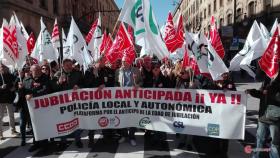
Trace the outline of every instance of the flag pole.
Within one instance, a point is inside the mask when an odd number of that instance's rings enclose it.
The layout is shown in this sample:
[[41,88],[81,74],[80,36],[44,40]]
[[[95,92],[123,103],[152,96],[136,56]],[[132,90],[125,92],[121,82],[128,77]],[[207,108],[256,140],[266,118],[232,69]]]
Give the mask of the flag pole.
[[0,74],[1,74],[1,78],[4,86],[5,83],[4,78],[2,72]]
[[[113,29],[112,35],[114,36],[115,31],[117,26],[120,22],[119,19],[121,14],[119,12],[119,15]],[[121,10],[120,11],[121,13]]]

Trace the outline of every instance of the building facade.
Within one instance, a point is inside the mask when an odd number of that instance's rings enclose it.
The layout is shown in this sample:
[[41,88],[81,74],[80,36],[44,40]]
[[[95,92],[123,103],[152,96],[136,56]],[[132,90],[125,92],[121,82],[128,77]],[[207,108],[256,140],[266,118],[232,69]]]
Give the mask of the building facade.
[[187,23],[185,23],[187,30],[195,32],[201,30],[208,31],[211,16],[213,15],[216,20],[218,28],[225,26],[230,26],[234,24],[240,24],[245,26],[248,25],[255,19],[269,26],[273,23],[275,18],[280,16],[280,0],[181,0],[177,7],[173,13],[175,19],[179,17],[177,16],[182,13]]
[[113,0],[0,0],[0,17],[1,21],[0,24],[2,23],[2,19],[5,18],[9,20],[13,12],[15,12],[20,20],[22,21],[26,28],[29,33],[33,32],[38,36],[40,29],[40,18],[42,17],[49,31],[51,31],[54,23],[55,18],[57,18],[59,26],[65,28],[66,32],[69,28],[71,20],[71,16],[73,16],[76,22],[83,33],[86,34],[89,30],[93,21],[98,17],[98,12],[100,12],[102,20],[102,29],[111,32],[113,29],[118,17],[119,11],[118,7]]

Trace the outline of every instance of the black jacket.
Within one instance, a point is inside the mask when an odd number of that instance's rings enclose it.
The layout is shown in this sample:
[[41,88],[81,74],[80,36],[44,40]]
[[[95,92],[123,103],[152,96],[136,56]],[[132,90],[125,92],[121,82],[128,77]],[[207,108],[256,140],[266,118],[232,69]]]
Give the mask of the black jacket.
[[[73,70],[72,72],[68,73],[67,73],[63,71],[59,71],[55,74],[53,79],[52,82],[52,87],[55,92],[67,90],[71,90],[76,85],[80,87],[81,89],[83,86],[83,77],[81,72],[75,71]],[[62,84],[59,84],[57,83],[59,79],[62,74],[65,75],[66,79],[66,82]]]
[[4,83],[6,84],[6,88],[3,89],[2,86],[3,84],[2,77],[0,77],[0,103],[13,103],[14,100],[16,95],[15,92],[14,81],[15,83],[15,78],[12,74],[8,73],[4,73],[3,75]]

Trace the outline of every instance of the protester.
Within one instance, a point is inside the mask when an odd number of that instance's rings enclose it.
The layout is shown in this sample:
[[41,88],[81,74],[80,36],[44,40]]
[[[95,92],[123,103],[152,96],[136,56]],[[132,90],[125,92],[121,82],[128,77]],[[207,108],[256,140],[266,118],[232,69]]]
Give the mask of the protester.
[[[123,87],[131,87],[138,88],[142,86],[142,79],[140,71],[136,68],[131,66],[130,59],[125,56],[122,59],[122,67],[116,71],[115,77],[116,85],[116,86]],[[125,128],[121,130],[121,138],[119,139],[119,143],[123,143],[125,141],[126,137],[129,137],[130,144],[133,146],[134,146],[138,145],[136,143],[135,136],[136,128],[131,128],[127,129]]]
[[4,139],[2,127],[3,126],[3,122],[4,112],[6,108],[9,116],[9,120],[11,132],[12,135],[18,134],[15,127],[14,108],[12,104],[15,98],[16,97],[14,84],[15,78],[9,71],[9,68],[3,64],[1,62],[0,65],[0,89],[0,132],[0,140],[2,140]]
[[[31,76],[26,76],[28,77],[24,78],[23,82],[19,82],[18,85],[19,93],[21,96],[24,95],[27,101],[31,99],[32,97],[36,97],[48,94],[51,92],[50,87],[50,82],[49,77],[42,73],[41,67],[39,65],[35,64],[36,65],[32,65],[30,69],[31,73]],[[33,146],[30,147],[29,152],[32,152],[40,148],[47,148],[48,142],[48,140],[35,141],[34,134],[33,137]],[[21,145],[25,145],[25,137],[23,134],[22,138],[22,142]],[[22,126],[21,132],[22,131],[24,135],[24,130]],[[28,105],[24,105],[22,106],[26,106]]]
[[22,80],[24,84],[25,83],[31,78],[30,69],[27,65],[21,70],[20,74],[23,74],[17,78],[15,84],[16,85],[17,85],[18,96],[19,98],[17,104],[16,102],[16,107],[19,108],[20,116],[20,124],[21,142],[21,146],[25,146],[26,142],[26,129],[28,124],[31,124],[31,121],[29,112],[25,96],[25,91],[19,88],[19,86],[21,83]]
[[[256,137],[256,148],[258,149],[262,149],[267,148],[266,143],[269,142],[270,146],[269,157],[272,158],[279,158],[280,154],[280,98],[280,76],[278,75],[277,79],[272,80],[268,77],[266,77],[260,89],[259,90],[253,89],[249,89],[245,91],[250,94],[252,96],[260,99],[260,103],[258,125]],[[260,151],[255,151],[253,157],[255,158],[259,158],[264,157],[264,153]],[[271,142],[268,141],[268,136],[272,137],[271,138]]]
[[[82,87],[83,83],[83,77],[81,72],[77,71],[74,70],[74,68],[72,60],[68,59],[65,59],[63,62],[63,67],[62,71],[58,71],[54,76],[53,83],[53,88],[56,92],[73,89],[74,90],[76,90]],[[75,143],[78,148],[82,148],[83,146],[82,142],[81,141],[81,134],[82,130],[77,130],[75,133]],[[62,148],[66,146],[66,137],[63,137],[60,146]]]

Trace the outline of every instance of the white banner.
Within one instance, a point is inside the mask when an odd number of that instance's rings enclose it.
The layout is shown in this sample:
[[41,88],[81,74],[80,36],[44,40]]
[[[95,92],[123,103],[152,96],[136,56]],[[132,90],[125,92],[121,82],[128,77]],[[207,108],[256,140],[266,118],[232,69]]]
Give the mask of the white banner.
[[202,90],[188,89],[159,89],[155,88],[141,89],[123,88],[118,87],[114,88],[104,88],[103,90],[91,89],[82,89],[75,91],[70,90],[51,94],[31,99],[28,104],[34,132],[36,140],[40,140],[67,135],[78,129],[116,129],[130,127],[134,127],[171,133],[179,133],[229,139],[244,139],[246,110],[247,96],[244,92],[230,91]]

